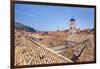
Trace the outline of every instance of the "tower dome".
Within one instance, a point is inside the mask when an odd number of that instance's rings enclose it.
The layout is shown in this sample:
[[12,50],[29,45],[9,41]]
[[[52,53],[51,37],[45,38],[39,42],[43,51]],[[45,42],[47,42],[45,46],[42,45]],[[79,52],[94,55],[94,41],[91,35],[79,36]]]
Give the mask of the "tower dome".
[[70,21],[75,21],[75,19],[73,18],[71,18]]

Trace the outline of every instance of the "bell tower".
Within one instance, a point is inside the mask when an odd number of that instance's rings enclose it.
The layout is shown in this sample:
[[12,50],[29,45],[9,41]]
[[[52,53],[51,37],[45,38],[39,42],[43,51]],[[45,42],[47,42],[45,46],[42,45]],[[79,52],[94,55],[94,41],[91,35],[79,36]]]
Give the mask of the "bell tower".
[[70,19],[69,28],[69,34],[72,35],[76,34],[76,28],[75,19],[73,18]]

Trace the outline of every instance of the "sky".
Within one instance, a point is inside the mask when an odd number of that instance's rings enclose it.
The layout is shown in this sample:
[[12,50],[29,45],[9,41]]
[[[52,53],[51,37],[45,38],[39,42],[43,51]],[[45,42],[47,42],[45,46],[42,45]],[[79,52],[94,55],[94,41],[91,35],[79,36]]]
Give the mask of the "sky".
[[59,30],[61,31],[69,29],[69,27],[70,19],[73,18],[75,19],[76,27],[76,28],[80,28],[81,30],[83,29],[90,28],[94,28],[94,8],[84,8],[76,7],[60,6],[55,6],[45,5],[41,5],[25,4],[15,4],[15,22],[19,22],[23,24],[31,27],[39,31],[55,31]]

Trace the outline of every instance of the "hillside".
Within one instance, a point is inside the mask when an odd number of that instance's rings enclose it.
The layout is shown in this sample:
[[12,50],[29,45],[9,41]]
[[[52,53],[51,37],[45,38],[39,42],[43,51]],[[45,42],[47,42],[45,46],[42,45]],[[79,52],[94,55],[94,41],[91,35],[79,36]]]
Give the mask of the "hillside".
[[36,32],[36,30],[35,29],[25,25],[21,23],[16,22],[15,24],[15,28],[19,30],[24,30],[28,32]]

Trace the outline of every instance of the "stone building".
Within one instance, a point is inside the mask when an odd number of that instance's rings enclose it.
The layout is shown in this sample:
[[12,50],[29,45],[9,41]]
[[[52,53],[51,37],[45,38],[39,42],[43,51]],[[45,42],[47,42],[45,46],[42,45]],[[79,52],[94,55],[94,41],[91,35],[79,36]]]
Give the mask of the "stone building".
[[75,19],[73,18],[70,19],[69,28],[69,34],[72,35],[76,34],[76,28]]

